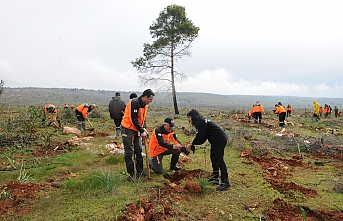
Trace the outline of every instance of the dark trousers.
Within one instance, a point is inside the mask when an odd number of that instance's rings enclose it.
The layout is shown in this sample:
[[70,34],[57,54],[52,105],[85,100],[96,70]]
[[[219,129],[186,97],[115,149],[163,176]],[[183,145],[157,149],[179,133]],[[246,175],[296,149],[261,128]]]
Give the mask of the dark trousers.
[[120,128],[121,127],[121,123],[122,119],[114,119],[114,122],[116,126],[116,128]]
[[139,144],[139,139],[138,132],[122,127],[122,136],[124,148],[124,157],[126,165],[127,172],[129,173],[131,177],[134,177],[134,168],[136,164],[136,171],[139,176],[143,171],[143,164],[142,149],[140,145]]
[[253,114],[256,123],[259,123],[257,122],[261,123],[262,117],[262,113],[260,112],[254,112],[254,116]]
[[152,168],[155,174],[161,174],[165,171],[164,170],[162,162],[164,156],[172,154],[171,161],[170,167],[171,166],[176,166],[176,165],[178,162],[181,151],[179,150],[171,149],[173,150],[168,150],[152,158]]
[[287,111],[287,117],[291,116],[291,111]]
[[285,125],[285,121],[284,123],[286,116],[286,112],[281,112],[283,113],[279,113],[279,126],[283,127]]
[[220,170],[221,176],[221,180],[228,180],[228,173],[226,165],[224,159],[223,160],[224,154],[224,150],[226,145],[226,141],[224,142],[219,142],[221,143],[215,142],[216,143],[211,143],[210,155],[211,163],[212,161],[213,174],[215,175],[219,173],[219,169]]

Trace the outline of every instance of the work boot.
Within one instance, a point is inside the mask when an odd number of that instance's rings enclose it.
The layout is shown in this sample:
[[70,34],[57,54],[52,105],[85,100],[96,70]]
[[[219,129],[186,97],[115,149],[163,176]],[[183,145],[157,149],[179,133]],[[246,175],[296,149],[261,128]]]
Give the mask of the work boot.
[[82,129],[86,130],[86,127],[85,122],[82,122]]
[[210,178],[209,177],[208,182],[214,185],[219,185],[219,173],[215,172],[214,172]]
[[178,171],[182,169],[181,168],[175,165],[171,166],[170,165],[170,170]]
[[220,185],[220,186],[217,187],[217,191],[224,191],[228,189],[231,185],[228,179],[224,179]]
[[116,134],[115,139],[119,139],[121,137],[120,134],[121,136],[120,131],[121,133],[120,129],[118,130],[117,128],[116,130]]

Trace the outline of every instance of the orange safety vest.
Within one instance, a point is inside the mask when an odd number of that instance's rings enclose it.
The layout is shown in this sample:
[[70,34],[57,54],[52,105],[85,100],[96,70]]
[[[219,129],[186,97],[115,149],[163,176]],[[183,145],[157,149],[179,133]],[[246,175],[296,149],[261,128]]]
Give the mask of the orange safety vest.
[[324,108],[324,114],[328,113],[329,111],[329,107],[328,106]]
[[[48,104],[44,107],[44,111],[45,113],[47,118],[50,119],[50,115],[52,115],[52,119],[55,121],[57,118],[57,110],[53,104]],[[48,107],[52,107],[54,108],[52,112],[51,113],[48,109],[50,108]]]
[[84,118],[87,118],[88,112],[89,109],[88,109],[90,105],[88,107],[87,105],[89,104],[82,104],[78,106],[77,107],[76,109],[82,114]]
[[287,106],[286,111],[292,111],[292,107],[288,107]]
[[[150,152],[150,156],[153,157],[154,157],[168,150],[169,149],[161,146],[160,146],[156,137],[155,131],[156,129],[152,132],[152,134],[149,145]],[[179,143],[174,137],[174,132],[173,132],[166,134],[162,134],[162,137],[165,143],[170,144],[171,140],[174,144],[178,144]]]
[[287,111],[285,109],[283,106],[277,106],[276,109],[275,114],[279,114]]
[[[131,114],[131,107],[132,99],[131,99],[126,106],[124,113],[121,124],[123,127],[134,131],[139,132],[139,131],[134,125],[132,121]],[[139,108],[137,111],[138,116],[138,120],[142,128],[144,125],[144,124],[148,107],[148,105],[146,105],[142,108]]]
[[264,110],[262,104],[256,105],[255,103],[252,107],[252,111],[255,112],[264,112]]

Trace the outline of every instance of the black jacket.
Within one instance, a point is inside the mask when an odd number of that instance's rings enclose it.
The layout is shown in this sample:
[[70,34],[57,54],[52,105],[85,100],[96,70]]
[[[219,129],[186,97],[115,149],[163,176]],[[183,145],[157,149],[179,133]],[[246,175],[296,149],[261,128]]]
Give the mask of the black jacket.
[[123,112],[125,109],[126,105],[124,101],[119,98],[121,97],[112,97],[112,99],[109,103],[108,107],[110,114],[111,119],[122,119],[123,115],[124,115]]
[[196,136],[192,142],[193,145],[198,145],[203,144],[207,139],[211,144],[214,143],[226,143],[228,138],[227,134],[217,125],[211,121],[207,119],[202,119],[197,121],[195,125],[196,131]]

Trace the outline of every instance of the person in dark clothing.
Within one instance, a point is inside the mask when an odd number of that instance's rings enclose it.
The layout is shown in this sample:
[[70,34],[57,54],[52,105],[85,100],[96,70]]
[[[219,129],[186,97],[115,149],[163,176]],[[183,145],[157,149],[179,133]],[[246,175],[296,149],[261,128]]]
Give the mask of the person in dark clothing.
[[337,118],[338,116],[338,111],[339,111],[336,105],[334,108],[335,117]]
[[116,97],[112,97],[111,101],[109,103],[108,107],[110,114],[111,119],[113,119],[116,126],[116,138],[119,139],[120,137],[121,127],[121,123],[126,105],[124,101],[120,99],[120,93],[116,91],[115,96]]
[[[155,95],[151,89],[146,89],[140,97],[134,98],[127,103],[121,125],[123,143],[124,147],[124,157],[127,171],[130,176],[131,181],[135,182],[136,177],[145,175],[143,172],[143,166],[142,149],[139,143],[140,137],[147,137],[148,133],[145,122],[148,106],[148,104],[152,102]],[[135,175],[134,171],[136,165],[136,173]]]
[[210,160],[211,158],[213,172],[211,176],[208,181],[214,184],[219,184],[219,169],[221,174],[221,184],[216,189],[220,191],[227,190],[231,185],[228,178],[228,173],[227,169],[226,164],[223,158],[224,156],[224,150],[227,143],[228,135],[217,125],[211,121],[202,117],[196,110],[192,109],[187,115],[189,121],[196,129],[196,135],[191,143],[187,144],[186,149],[188,150],[194,145],[198,145],[202,144],[207,140],[211,143],[210,156]]
[[138,97],[137,96],[137,94],[135,93],[131,93],[129,97],[131,99]]
[[180,141],[178,140],[177,136],[173,130],[173,128],[175,125],[174,120],[170,118],[165,118],[163,125],[156,127],[152,134],[149,145],[151,160],[151,167],[156,174],[162,174],[164,171],[163,167],[162,162],[164,156],[172,154],[171,160],[170,169],[175,171],[182,170],[177,165],[181,151],[182,145]]

